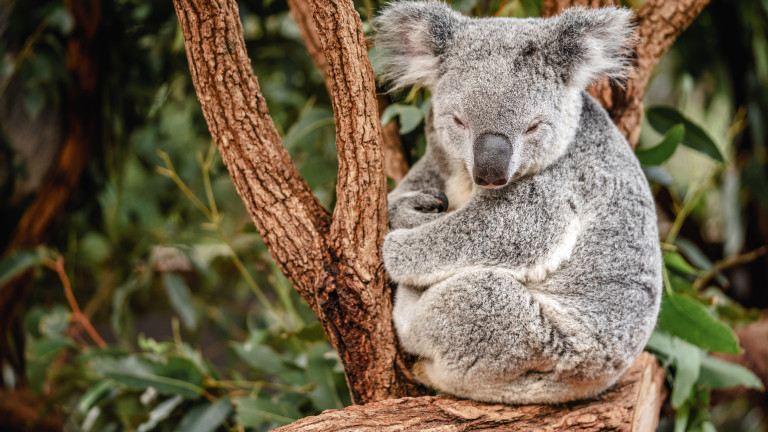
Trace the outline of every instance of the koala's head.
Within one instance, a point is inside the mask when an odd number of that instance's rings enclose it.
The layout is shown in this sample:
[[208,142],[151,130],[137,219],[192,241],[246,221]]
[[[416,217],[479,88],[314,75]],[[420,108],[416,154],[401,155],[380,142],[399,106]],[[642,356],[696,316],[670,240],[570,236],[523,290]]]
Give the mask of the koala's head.
[[386,65],[382,78],[390,82],[392,90],[414,85],[427,86],[432,92],[433,123],[445,151],[465,168],[476,184],[488,187],[501,187],[514,179],[543,169],[562,155],[575,134],[581,111],[581,92],[591,81],[603,75],[617,80],[625,75],[633,42],[630,10],[614,8],[594,9],[572,8],[553,18],[467,18],[443,4],[434,2],[399,2],[387,6],[376,19],[377,43]]

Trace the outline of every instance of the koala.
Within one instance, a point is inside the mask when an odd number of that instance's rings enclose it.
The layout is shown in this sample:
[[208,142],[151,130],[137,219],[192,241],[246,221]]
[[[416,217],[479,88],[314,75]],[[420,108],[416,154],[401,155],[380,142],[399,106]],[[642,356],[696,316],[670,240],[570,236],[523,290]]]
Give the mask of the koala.
[[602,107],[584,89],[597,77],[624,78],[634,42],[630,10],[615,8],[593,9],[572,8],[553,18],[466,18],[442,3],[405,1],[387,5],[375,20],[377,43],[386,66],[382,76],[394,90],[417,84],[431,90],[431,110],[426,120],[427,152],[388,196],[391,229],[383,241],[383,261],[390,278],[397,283],[392,318],[403,350],[418,357],[412,371],[419,381],[439,391],[480,401],[512,404],[557,403],[593,397],[610,387],[642,351],[654,327],[659,309],[662,281],[655,205],[647,181],[629,145]]

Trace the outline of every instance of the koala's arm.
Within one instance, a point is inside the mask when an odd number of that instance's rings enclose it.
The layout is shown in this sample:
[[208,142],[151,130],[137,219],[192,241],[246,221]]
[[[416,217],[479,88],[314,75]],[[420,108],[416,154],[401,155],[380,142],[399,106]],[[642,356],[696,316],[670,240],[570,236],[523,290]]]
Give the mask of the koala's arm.
[[492,267],[508,269],[519,280],[542,280],[564,260],[570,256],[581,228],[580,219],[569,202],[568,193],[562,190],[554,196],[543,197],[526,192],[505,197],[499,195],[477,195],[461,209],[444,215],[438,220],[409,229],[398,229],[390,232],[385,238],[383,248],[384,264],[391,278],[396,282],[415,286],[426,287],[445,279],[468,267]]
[[447,173],[447,162],[445,156],[436,140],[435,132],[432,126],[431,111],[426,120],[427,149],[423,157],[416,163],[393,191],[388,194],[388,209],[391,229],[406,228],[412,228],[436,219],[441,216],[448,206],[448,200],[445,194],[445,180]]

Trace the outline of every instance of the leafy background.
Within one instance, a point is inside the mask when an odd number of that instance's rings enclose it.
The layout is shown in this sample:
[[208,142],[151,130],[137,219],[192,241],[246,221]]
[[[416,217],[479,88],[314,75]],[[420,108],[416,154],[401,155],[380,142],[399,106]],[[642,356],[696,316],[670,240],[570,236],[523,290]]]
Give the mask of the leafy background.
[[[182,40],[171,2],[119,0],[102,3],[97,56],[101,72],[99,136],[82,182],[47,245],[5,255],[0,263],[0,289],[22,271],[33,270],[34,285],[24,308],[26,375],[18,376],[4,363],[2,373],[5,387],[26,387],[50,400],[69,430],[100,431],[133,430],[266,430],[321,411],[351,404],[340,363],[313,315],[277,269],[251,223],[210,138],[190,78]],[[768,3],[752,0],[733,3],[717,0],[687,30],[657,67],[646,97],[647,114],[637,152],[657,198],[666,273],[663,305],[658,327],[648,346],[667,370],[671,394],[660,430],[766,431],[766,399],[744,398],[710,407],[710,390],[738,385],[760,388],[760,381],[749,371],[711,356],[713,352],[737,353],[739,349],[733,329],[757,320],[768,305],[766,246],[768,235],[768,187],[765,126],[768,109]],[[61,106],[69,80],[64,63],[65,45],[74,23],[61,0],[10,1],[0,8],[0,130],[0,196],[3,246],[35,191],[26,187],[44,156],[28,157],[15,135],[24,124],[10,124],[9,109],[29,119],[33,134],[55,133],[62,128]],[[250,57],[276,126],[302,175],[326,208],[333,208],[336,168],[333,115],[322,81],[306,54],[301,37],[283,1],[240,1],[241,15]],[[385,123],[397,118],[411,162],[423,152],[425,143],[421,125],[430,100],[427,91],[397,93],[381,119]],[[474,15],[538,16],[541,4],[533,0],[455,0],[453,6]],[[369,0],[356,2],[368,33],[375,5]],[[95,326],[91,333],[78,324],[85,317]],[[378,64],[375,49],[370,53],[375,69]]]

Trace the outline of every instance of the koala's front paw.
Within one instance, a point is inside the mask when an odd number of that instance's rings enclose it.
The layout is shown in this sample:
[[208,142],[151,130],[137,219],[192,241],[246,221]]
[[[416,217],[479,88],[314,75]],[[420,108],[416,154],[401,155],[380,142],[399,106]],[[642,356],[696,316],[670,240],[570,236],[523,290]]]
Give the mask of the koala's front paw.
[[407,228],[412,228],[435,219],[445,212],[448,207],[448,199],[444,192],[434,189],[427,189],[418,191],[408,192],[389,202],[388,208],[390,223],[390,229]]

